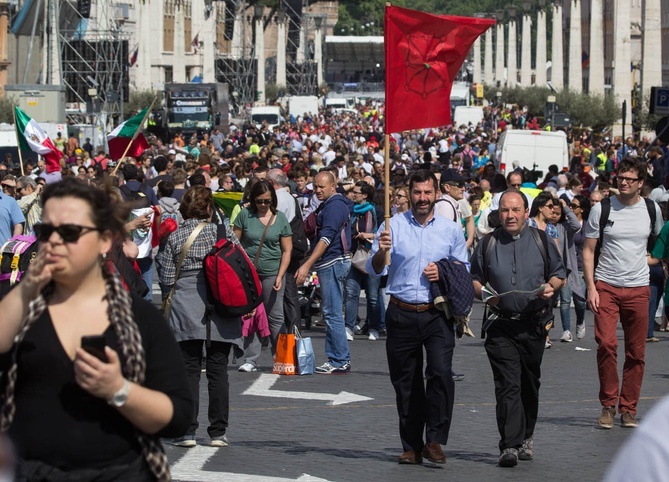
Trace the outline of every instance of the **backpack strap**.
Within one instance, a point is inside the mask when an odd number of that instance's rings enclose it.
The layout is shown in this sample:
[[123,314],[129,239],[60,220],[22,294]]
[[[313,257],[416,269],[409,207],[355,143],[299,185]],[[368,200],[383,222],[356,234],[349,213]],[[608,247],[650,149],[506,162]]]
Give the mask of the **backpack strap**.
[[595,250],[594,267],[596,269],[601,250],[602,244],[603,244],[604,230],[608,221],[610,213],[611,207],[611,202],[610,198],[605,198],[600,201],[601,207],[601,211],[599,223],[599,238],[598,238]]
[[485,282],[484,284],[489,281],[489,270],[488,268],[491,256],[494,251],[497,240],[499,233],[499,228],[492,232],[485,235],[483,239],[481,240],[483,257],[483,266]]
[[257,270],[257,264],[259,260],[260,256],[266,237],[268,230],[275,220],[276,214],[272,214],[272,215],[267,225],[266,225],[260,240],[258,249],[255,256],[253,263],[254,266]]
[[530,230],[536,243],[542,257],[544,264],[544,281],[547,282],[549,278],[549,269],[550,269],[548,257],[548,237],[545,231],[530,227]]

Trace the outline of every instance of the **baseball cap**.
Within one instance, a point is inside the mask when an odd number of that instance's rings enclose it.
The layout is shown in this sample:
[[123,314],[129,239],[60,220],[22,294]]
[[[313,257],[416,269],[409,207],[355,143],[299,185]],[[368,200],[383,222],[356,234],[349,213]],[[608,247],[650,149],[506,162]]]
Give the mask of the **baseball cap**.
[[440,183],[444,184],[445,183],[453,183],[455,184],[465,182],[468,180],[463,176],[455,169],[447,168],[448,169],[443,169],[441,174]]

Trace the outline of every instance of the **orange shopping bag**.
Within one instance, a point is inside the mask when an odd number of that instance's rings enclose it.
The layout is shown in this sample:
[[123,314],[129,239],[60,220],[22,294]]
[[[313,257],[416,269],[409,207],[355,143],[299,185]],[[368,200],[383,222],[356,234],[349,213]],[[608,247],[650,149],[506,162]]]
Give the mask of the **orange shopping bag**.
[[296,344],[295,335],[291,333],[280,333],[278,337],[273,368],[273,373],[281,375],[296,375],[297,371],[297,365]]

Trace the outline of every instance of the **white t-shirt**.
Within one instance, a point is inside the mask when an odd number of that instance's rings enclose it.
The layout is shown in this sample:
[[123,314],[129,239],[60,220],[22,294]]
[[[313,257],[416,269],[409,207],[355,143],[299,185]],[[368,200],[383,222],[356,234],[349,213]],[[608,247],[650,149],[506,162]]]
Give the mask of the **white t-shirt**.
[[444,194],[439,198],[438,198],[434,208],[435,215],[439,215],[445,217],[450,220],[459,223],[462,216],[459,203],[453,198],[450,195]]
[[[604,230],[604,237],[598,263],[595,272],[595,279],[617,287],[637,287],[649,285],[649,269],[646,258],[647,252],[647,241],[650,234],[650,219],[645,201],[641,198],[635,205],[624,205],[615,196],[611,198],[611,208],[607,224]],[[599,238],[601,210],[601,203],[597,203],[592,209],[585,227],[585,238],[595,239]],[[659,235],[663,225],[663,219],[659,206],[655,203],[656,213],[656,222],[654,232]]]
[[[152,247],[152,232],[150,227],[145,229],[136,229],[132,231],[132,241],[138,246],[139,252],[137,258],[146,258],[151,255]],[[138,217],[151,213],[151,221],[153,222],[154,213],[153,208],[145,208],[133,209],[131,213],[131,220]]]

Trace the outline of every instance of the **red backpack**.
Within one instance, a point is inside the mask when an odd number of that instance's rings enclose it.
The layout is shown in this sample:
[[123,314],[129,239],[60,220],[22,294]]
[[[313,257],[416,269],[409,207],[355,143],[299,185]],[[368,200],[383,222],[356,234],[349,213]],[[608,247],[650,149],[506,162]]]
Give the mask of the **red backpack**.
[[262,302],[262,286],[258,275],[252,263],[241,246],[234,244],[224,238],[219,240],[208,254],[204,257],[204,268],[208,283],[213,299],[213,308],[216,313],[225,317],[239,317],[251,312]]

